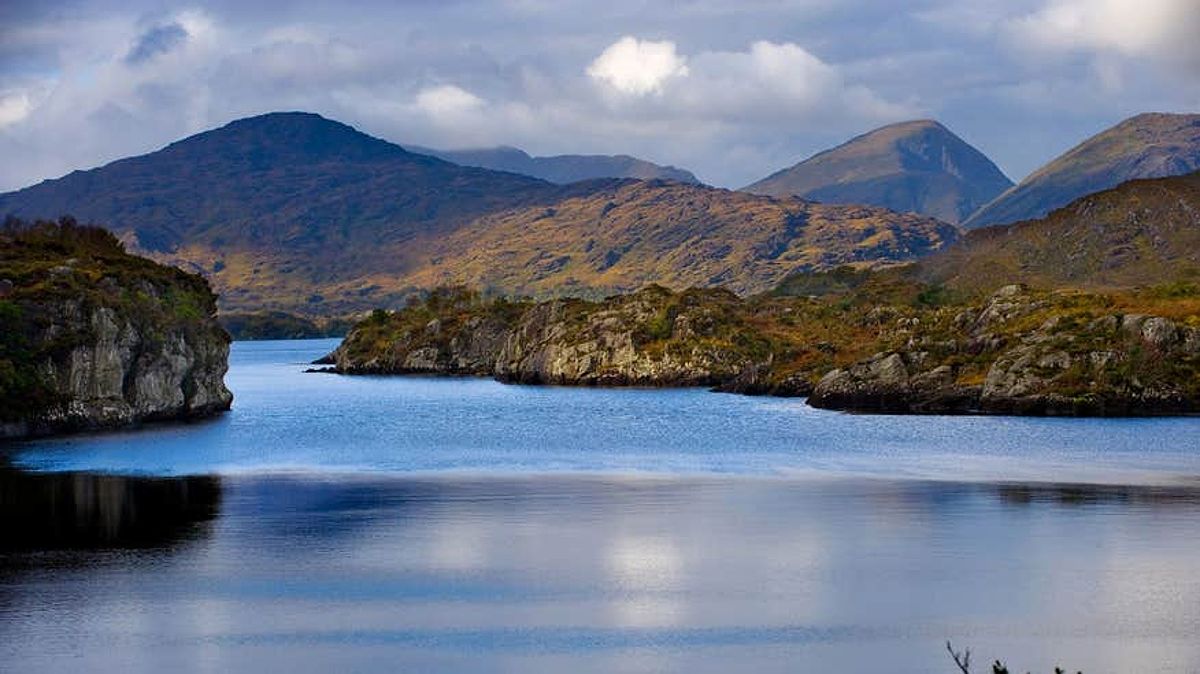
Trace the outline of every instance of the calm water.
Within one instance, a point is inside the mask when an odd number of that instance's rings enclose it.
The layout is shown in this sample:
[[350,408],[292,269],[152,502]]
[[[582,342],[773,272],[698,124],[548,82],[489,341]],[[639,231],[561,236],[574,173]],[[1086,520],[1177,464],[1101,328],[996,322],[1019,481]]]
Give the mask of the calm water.
[[1200,672],[1200,419],[1092,420],[854,416],[811,410],[801,402],[684,391],[628,391],[512,387],[479,380],[348,378],[300,372],[332,342],[236,343],[228,382],[237,396],[234,412],[214,422],[12,446],[0,482],[0,671],[233,671],[764,672],[833,671],[950,672],[944,640],[974,648],[978,663],[1000,656],[1022,670],[1048,671],[1055,662],[1088,672]]

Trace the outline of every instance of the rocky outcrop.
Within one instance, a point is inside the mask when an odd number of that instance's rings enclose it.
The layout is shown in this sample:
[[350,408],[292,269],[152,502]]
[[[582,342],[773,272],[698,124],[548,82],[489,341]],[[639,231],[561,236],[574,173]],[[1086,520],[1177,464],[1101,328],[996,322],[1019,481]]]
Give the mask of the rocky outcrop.
[[380,312],[357,326],[330,358],[340,373],[411,373],[493,376],[503,381],[524,383],[619,386],[719,386],[747,377],[766,385],[764,376],[772,352],[765,339],[751,338],[737,309],[742,300],[723,290],[691,290],[679,294],[653,285],[639,292],[598,302],[564,299],[538,303],[488,303],[469,293],[461,292],[432,297],[426,304],[392,314]]
[[41,233],[10,234],[0,264],[0,273],[11,273],[12,292],[0,302],[0,309],[5,315],[4,348],[0,363],[0,392],[5,402],[0,421],[0,438],[12,439],[68,432],[119,428],[147,421],[200,418],[229,409],[233,396],[223,383],[231,340],[215,319],[215,298],[203,279],[124,254],[108,234],[101,233],[91,242],[86,234],[41,225]]
[[853,410],[930,413],[967,412],[1038,415],[1140,415],[1200,412],[1200,330],[1160,317],[1131,314],[1058,313],[1040,321],[1052,301],[1030,295],[1020,286],[1007,286],[992,296],[984,306],[959,312],[952,320],[959,337],[940,341],[930,338],[936,327],[923,328],[905,318],[911,333],[903,350],[879,353],[864,361],[826,373],[817,384],[809,402],[818,407]]

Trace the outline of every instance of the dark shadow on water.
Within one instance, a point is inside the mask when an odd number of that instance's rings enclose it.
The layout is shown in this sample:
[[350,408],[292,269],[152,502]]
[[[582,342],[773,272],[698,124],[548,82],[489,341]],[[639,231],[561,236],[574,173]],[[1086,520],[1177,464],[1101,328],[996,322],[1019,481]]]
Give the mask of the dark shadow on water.
[[1184,507],[1195,508],[1200,505],[1200,487],[1183,485],[1176,486],[1075,484],[1042,483],[999,483],[987,487],[1003,504],[1015,506],[1039,505],[1080,506],[1109,505],[1123,505],[1145,507]]
[[82,473],[31,473],[8,467],[0,467],[0,553],[9,552],[78,549],[136,549],[168,547],[198,535],[219,513],[221,501],[221,482],[216,476],[169,478],[137,477]]

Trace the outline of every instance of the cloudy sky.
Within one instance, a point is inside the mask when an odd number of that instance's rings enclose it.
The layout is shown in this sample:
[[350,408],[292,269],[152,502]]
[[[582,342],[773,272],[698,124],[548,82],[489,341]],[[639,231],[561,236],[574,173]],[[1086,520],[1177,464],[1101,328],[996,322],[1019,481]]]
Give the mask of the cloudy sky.
[[1130,115],[1147,110],[1200,113],[1200,0],[607,0],[598,3],[557,0],[316,2],[120,0],[1,0],[0,16],[0,189],[10,189],[154,149],[183,136],[245,116],[276,110],[314,111],[395,142],[448,148],[509,144],[537,153],[626,153],[687,168],[707,182],[735,188],[878,125],[919,117],[937,118],[990,156],[1015,180],[1084,138]]

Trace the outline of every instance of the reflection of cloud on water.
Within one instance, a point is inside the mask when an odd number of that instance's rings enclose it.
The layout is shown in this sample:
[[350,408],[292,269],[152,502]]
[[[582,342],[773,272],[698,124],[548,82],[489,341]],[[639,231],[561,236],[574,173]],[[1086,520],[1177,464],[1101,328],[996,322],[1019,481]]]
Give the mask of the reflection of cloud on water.
[[685,610],[680,601],[668,593],[681,585],[684,569],[684,561],[676,544],[664,536],[637,536],[620,535],[607,545],[606,568],[609,576],[621,594],[612,600],[610,613],[613,621],[621,627],[643,628],[673,626],[681,623]]
[[485,567],[489,559],[489,544],[487,534],[478,523],[471,521],[448,521],[433,529],[431,539],[428,544],[428,558],[430,564],[434,569],[456,571],[468,571]]
[[615,599],[610,604],[610,615],[616,626],[627,628],[648,628],[669,627],[684,624],[685,610],[682,602],[670,597],[641,594],[633,596]]
[[607,565],[610,574],[622,587],[634,590],[661,590],[674,588],[680,580],[684,562],[676,545],[665,537],[631,536],[618,538],[608,546]]

